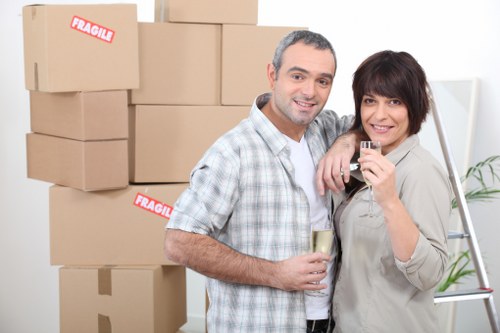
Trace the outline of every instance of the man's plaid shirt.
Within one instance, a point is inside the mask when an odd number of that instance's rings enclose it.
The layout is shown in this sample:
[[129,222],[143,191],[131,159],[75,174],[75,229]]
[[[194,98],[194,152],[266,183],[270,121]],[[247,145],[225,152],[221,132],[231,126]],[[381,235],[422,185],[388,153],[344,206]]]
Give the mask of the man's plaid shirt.
[[[167,227],[210,236],[244,254],[273,261],[277,261],[306,253],[309,249],[310,231],[309,204],[304,191],[294,182],[294,171],[285,137],[267,118],[259,109],[269,100],[269,94],[258,96],[251,110],[250,116],[215,142],[192,171],[190,187],[182,194],[176,203]],[[207,319],[209,331],[215,333],[232,332],[258,333],[269,332],[277,333],[306,332],[306,322],[303,292],[289,292],[268,287],[234,284],[208,278],[207,285],[210,301],[210,306]],[[310,125],[305,134],[314,161],[316,165],[337,136],[347,131],[351,124],[352,116],[339,117],[332,110],[323,110]],[[326,196],[327,206],[331,215],[331,198]]]

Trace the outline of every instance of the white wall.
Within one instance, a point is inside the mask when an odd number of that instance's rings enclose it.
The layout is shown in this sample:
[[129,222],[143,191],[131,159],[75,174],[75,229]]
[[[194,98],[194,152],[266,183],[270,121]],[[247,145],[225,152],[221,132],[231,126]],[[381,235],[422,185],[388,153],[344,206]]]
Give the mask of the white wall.
[[[339,66],[332,95],[328,105],[343,114],[352,112],[350,83],[352,74],[359,63],[370,54],[383,49],[404,50],[413,54],[424,67],[430,80],[477,77],[480,81],[477,127],[473,149],[472,161],[476,162],[494,154],[500,154],[500,135],[497,129],[500,122],[500,94],[496,93],[500,83],[500,62],[497,57],[500,52],[500,3],[496,0],[478,0],[473,2],[462,0],[424,0],[412,2],[392,0],[365,0],[336,2],[331,0],[261,0],[259,4],[259,25],[303,26],[323,34],[330,39],[337,51]],[[0,276],[0,331],[10,333],[53,333],[58,331],[58,283],[57,268],[49,265],[48,206],[48,184],[26,178],[25,133],[29,132],[29,117],[28,94],[24,89],[21,8],[30,1],[0,1],[0,41],[2,46],[0,90],[0,184],[0,261],[2,265]],[[489,274],[490,283],[493,289],[500,289],[500,263],[495,256],[497,238],[500,233],[500,201],[471,206],[471,213]],[[489,331],[489,324],[481,301],[461,302],[458,307],[456,332]],[[139,2],[139,20],[149,21],[152,16],[154,0]],[[495,291],[496,303],[500,305],[500,294]],[[94,1],[101,3],[112,1]]]

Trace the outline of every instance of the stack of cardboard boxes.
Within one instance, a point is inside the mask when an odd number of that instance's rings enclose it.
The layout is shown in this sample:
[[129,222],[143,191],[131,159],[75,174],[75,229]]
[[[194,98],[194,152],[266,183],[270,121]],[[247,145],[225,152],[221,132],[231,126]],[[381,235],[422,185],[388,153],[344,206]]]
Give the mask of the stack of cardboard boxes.
[[[128,90],[139,87],[139,64],[137,10],[135,5],[36,5],[23,7],[26,87],[30,92],[31,130],[27,135],[28,177],[54,183],[49,191],[51,264],[64,266],[60,268],[60,332],[176,332],[186,321],[185,267],[170,265],[162,255],[163,232],[169,213],[162,202],[173,203],[185,185],[155,185],[129,186],[128,159]],[[147,192],[147,197],[138,194]]]
[[135,5],[34,5],[23,8],[26,87],[30,91],[31,133],[27,134],[28,177],[53,183],[49,193],[51,264],[64,266],[60,269],[60,298],[61,332],[176,332],[186,321],[185,269],[166,260],[163,254],[164,229],[176,200],[188,184],[190,171],[208,147],[221,135],[246,117],[256,96],[269,90],[265,70],[280,39],[287,33],[298,28],[256,26],[258,0],[156,0],[155,23],[137,23]]
[[156,0],[156,20],[165,22],[139,23],[140,88],[131,90],[130,139],[130,181],[135,182],[187,182],[192,168],[211,144],[223,133],[233,127],[249,114],[250,106],[257,95],[269,91],[269,86],[265,71],[272,58],[275,47],[283,35],[298,28],[288,27],[271,27],[257,26],[258,0]]

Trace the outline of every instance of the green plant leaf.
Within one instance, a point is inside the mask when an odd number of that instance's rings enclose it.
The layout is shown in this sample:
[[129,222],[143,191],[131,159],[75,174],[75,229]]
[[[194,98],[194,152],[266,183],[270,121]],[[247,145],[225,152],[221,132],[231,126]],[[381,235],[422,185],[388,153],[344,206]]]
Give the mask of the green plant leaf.
[[[486,188],[482,188],[470,190],[464,193],[465,198],[467,203],[471,203],[480,201],[485,202],[490,201],[494,199],[498,199],[500,194],[500,189],[499,189],[487,187]],[[452,199],[452,208],[457,208],[457,203],[456,199]]]
[[479,162],[475,165],[471,167],[467,170],[466,175],[461,178],[461,182],[465,182],[467,179],[472,178],[476,179],[481,185],[481,187],[488,187],[486,184],[485,177],[483,173],[483,169],[487,169],[487,170],[491,176],[491,183],[495,183],[496,181],[500,181],[500,178],[497,172],[500,168],[500,155],[495,155],[489,157],[484,160]]
[[449,272],[445,279],[443,279],[437,288],[437,291],[440,292],[446,291],[449,287],[455,284],[461,284],[460,279],[470,276],[475,275],[475,269],[465,269],[471,262],[469,250],[461,251],[457,258],[450,257],[451,263],[448,269]]

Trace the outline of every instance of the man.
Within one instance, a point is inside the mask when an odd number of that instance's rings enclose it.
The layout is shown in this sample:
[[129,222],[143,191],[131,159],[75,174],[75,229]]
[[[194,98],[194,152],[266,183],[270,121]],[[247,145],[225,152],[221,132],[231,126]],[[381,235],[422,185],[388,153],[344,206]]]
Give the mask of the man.
[[[268,65],[267,74],[272,93],[257,96],[248,118],[220,138],[206,153],[192,172],[190,186],[177,201],[167,227],[165,242],[165,253],[168,258],[207,276],[207,286],[210,302],[207,320],[209,333],[236,332],[301,332],[327,332],[331,327],[329,316],[332,285],[331,255],[310,252],[310,233],[313,222],[329,223],[331,214],[331,196],[318,196],[314,186],[315,169],[319,161],[338,135],[347,131],[351,124],[351,117],[339,117],[332,111],[322,110],[329,96],[336,68],[335,53],[330,43],[321,35],[308,31],[294,31],[285,37],[277,47],[272,64]],[[305,295],[304,291],[327,291],[327,297],[320,300]],[[342,160],[349,161],[350,155]],[[343,188],[340,180],[338,187]]]

